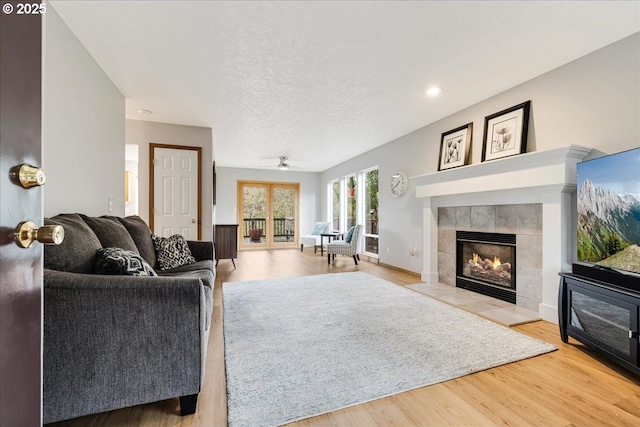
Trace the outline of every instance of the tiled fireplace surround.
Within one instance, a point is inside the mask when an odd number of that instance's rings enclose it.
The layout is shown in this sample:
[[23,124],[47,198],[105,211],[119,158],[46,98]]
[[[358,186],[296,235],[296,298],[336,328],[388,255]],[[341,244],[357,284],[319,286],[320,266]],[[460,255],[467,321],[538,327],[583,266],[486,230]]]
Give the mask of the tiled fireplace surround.
[[417,197],[423,200],[423,265],[422,280],[428,283],[439,282],[455,287],[455,230],[461,230],[515,233],[517,249],[516,272],[517,305],[538,312],[542,319],[557,323],[557,296],[560,271],[570,271],[575,251],[575,214],[576,164],[589,154],[590,148],[574,145],[561,148],[519,155],[414,177]]
[[516,234],[516,305],[538,312],[539,305],[542,301],[542,203],[532,204],[446,207],[438,207],[438,270],[439,282],[452,286],[456,286],[456,231],[472,231]]

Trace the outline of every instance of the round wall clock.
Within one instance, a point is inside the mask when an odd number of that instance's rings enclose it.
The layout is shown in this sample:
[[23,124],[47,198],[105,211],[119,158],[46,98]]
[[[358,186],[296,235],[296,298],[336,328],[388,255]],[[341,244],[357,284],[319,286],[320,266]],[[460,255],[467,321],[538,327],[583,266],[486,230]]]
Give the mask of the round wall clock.
[[406,192],[408,185],[408,179],[406,175],[403,171],[397,171],[392,174],[390,181],[390,191],[394,197],[400,197]]

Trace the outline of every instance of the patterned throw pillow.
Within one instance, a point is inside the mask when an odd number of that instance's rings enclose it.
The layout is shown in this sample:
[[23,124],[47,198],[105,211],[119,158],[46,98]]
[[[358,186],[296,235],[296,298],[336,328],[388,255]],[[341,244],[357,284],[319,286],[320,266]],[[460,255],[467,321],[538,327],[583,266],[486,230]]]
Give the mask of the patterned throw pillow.
[[187,242],[183,236],[178,234],[176,234],[167,238],[154,235],[152,235],[152,238],[156,252],[158,267],[161,271],[195,263],[196,261],[190,250]]
[[157,274],[149,264],[138,254],[132,251],[114,247],[99,248],[95,263],[95,272],[99,274],[121,275],[144,276],[157,276]]

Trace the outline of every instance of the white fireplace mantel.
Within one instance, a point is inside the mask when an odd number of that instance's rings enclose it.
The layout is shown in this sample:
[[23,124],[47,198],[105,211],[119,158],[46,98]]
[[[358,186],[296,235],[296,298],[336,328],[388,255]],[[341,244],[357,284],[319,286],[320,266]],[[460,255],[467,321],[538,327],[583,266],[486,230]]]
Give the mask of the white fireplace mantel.
[[576,188],[576,164],[591,152],[591,148],[574,145],[540,152],[534,152],[428,174],[412,177],[416,185],[416,197],[423,199],[423,264],[422,281],[438,282],[438,241],[437,216],[439,207],[542,203],[543,209],[543,290],[542,302],[539,307],[539,314],[545,320],[557,323],[558,272],[569,270],[573,258],[575,234],[572,217],[573,207],[572,195]]

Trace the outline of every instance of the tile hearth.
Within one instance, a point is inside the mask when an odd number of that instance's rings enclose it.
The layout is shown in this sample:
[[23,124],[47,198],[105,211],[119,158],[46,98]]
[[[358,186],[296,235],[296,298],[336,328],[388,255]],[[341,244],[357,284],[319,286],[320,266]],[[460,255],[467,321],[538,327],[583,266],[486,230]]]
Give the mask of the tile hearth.
[[463,289],[440,283],[420,283],[422,284],[407,285],[404,287],[423,294],[440,301],[503,325],[511,327],[522,324],[542,320],[537,312],[530,310],[487,296]]

